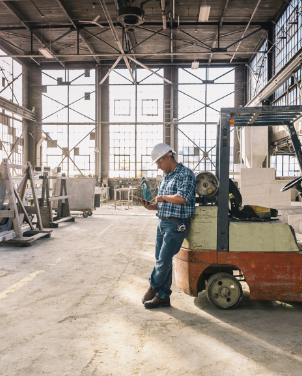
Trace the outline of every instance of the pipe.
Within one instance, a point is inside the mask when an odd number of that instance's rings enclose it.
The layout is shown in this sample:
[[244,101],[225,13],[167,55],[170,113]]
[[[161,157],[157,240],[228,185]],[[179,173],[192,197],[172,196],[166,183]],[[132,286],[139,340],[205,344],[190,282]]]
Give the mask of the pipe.
[[161,5],[162,15],[163,29],[166,30],[167,28],[166,18],[165,11],[165,0],[161,0]]
[[175,0],[173,0],[173,20],[175,20]]

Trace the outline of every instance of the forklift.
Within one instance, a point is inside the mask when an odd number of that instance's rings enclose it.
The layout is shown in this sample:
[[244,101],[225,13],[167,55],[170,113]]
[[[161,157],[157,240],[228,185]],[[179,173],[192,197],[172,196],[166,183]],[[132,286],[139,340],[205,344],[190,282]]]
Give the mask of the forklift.
[[[217,127],[216,175],[206,171],[197,174],[197,202],[199,203],[191,220],[191,226],[179,252],[175,257],[176,285],[192,296],[196,296],[204,290],[210,303],[220,309],[232,309],[240,304],[243,294],[241,282],[246,282],[249,287],[251,300],[272,300],[298,302],[302,302],[302,254],[293,229],[291,226],[277,218],[277,210],[250,205],[242,206],[242,198],[237,186],[229,177],[230,145],[230,132],[232,127],[265,126],[286,126],[301,170],[302,164],[301,145],[293,124],[302,116],[302,106],[264,106],[256,107],[222,108],[220,114],[220,120]],[[281,192],[295,187],[302,196],[301,175],[282,188]]]

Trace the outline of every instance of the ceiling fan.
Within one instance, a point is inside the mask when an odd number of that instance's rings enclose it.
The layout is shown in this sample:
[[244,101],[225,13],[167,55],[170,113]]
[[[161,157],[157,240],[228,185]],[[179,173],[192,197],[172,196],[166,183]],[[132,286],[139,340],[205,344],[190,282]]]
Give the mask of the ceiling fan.
[[80,23],[88,23],[96,25],[100,27],[100,28],[104,28],[104,26],[103,26],[99,23],[97,22],[100,17],[100,15],[99,15],[96,17],[91,21],[77,21]]

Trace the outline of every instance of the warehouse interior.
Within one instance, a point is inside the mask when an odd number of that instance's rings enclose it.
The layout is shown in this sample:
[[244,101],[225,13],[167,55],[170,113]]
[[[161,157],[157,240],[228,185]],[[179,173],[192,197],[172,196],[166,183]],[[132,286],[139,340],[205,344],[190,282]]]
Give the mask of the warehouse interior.
[[[0,375],[80,375],[207,375],[300,375],[302,356],[299,331],[302,294],[302,158],[301,145],[302,127],[301,76],[302,54],[302,0],[106,0],[1,0],[0,5],[0,185]],[[171,306],[149,311],[141,302],[153,267],[157,217],[155,212],[146,210],[135,197],[147,199],[156,197],[163,174],[151,157],[154,145],[165,142],[176,153],[174,158],[195,173],[197,181],[196,213],[180,252],[174,258]],[[231,274],[241,292],[233,306],[212,302],[209,287],[215,272]],[[197,190],[201,177],[215,186],[214,192]]]

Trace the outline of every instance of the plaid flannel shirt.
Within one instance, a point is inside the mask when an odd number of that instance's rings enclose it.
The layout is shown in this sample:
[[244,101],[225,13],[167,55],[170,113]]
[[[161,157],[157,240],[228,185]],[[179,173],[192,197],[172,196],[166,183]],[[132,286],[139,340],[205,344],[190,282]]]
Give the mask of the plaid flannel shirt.
[[160,182],[158,191],[158,195],[173,195],[177,194],[181,197],[186,199],[186,204],[173,204],[165,201],[158,203],[158,211],[157,216],[163,218],[171,217],[184,218],[190,218],[194,214],[195,208],[196,186],[196,179],[193,171],[186,167],[180,162],[177,167],[170,173],[164,175]]

